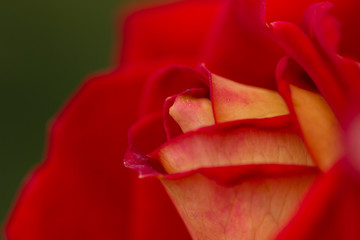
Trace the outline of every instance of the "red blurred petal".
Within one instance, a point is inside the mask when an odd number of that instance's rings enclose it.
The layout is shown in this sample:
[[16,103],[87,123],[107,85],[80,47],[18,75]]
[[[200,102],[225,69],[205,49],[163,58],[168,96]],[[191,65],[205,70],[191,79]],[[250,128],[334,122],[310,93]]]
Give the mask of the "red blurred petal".
[[204,61],[211,72],[232,80],[250,85],[258,86],[272,89],[276,89],[276,84],[274,76],[274,71],[276,64],[283,52],[274,41],[265,24],[264,14],[265,14],[265,0],[245,0],[241,1],[231,0],[225,1],[219,13],[212,29],[212,33],[207,40],[204,56]]
[[274,0],[266,0],[266,21],[268,22],[281,21],[288,21],[293,23],[299,26],[301,25],[304,13],[308,7],[312,4],[318,0],[298,0],[294,1]]
[[[331,12],[333,5],[329,3],[324,3],[320,4],[315,4],[310,10],[309,17],[310,19],[308,28],[312,41],[318,44],[318,50],[324,52],[324,57],[329,63],[338,82],[343,87],[338,91],[343,91],[347,98],[348,104],[348,108],[347,108],[349,116],[342,116],[342,121],[351,121],[360,111],[360,95],[359,97],[360,89],[360,68],[359,63],[353,60],[345,58],[339,55],[338,54],[338,46],[341,33],[339,27],[340,23],[331,14]],[[324,81],[322,84],[326,84]]]
[[[183,222],[169,197],[157,178],[147,178],[138,180],[133,185],[133,192],[131,206],[131,215],[129,215],[130,222],[129,227],[131,230],[131,236],[124,239],[135,240],[151,240],[155,239],[164,240],[172,239],[177,240],[191,240],[190,236]],[[129,206],[124,206],[124,208],[129,208]]]
[[[342,35],[340,43],[340,54],[354,59],[360,60],[360,33],[357,28],[360,24],[359,10],[360,12],[360,2],[356,0],[332,0],[334,7],[333,13],[336,18],[340,20],[341,24],[341,29]],[[267,22],[280,21],[288,21],[300,26],[302,22],[303,14],[309,6],[319,1],[313,0],[287,1],[278,0],[266,0],[266,18]]]
[[[220,1],[218,0],[187,0],[141,10],[131,14],[125,21],[121,59],[121,64],[135,64],[153,61],[160,59],[166,59],[169,61],[175,58],[177,60],[185,58],[192,58],[192,62],[196,64],[199,59],[197,58],[198,54],[201,49],[210,26]],[[172,63],[180,63],[176,61]]]
[[340,38],[341,38],[340,25],[339,21],[333,16],[330,13],[333,7],[333,3],[325,2],[310,5],[307,11],[304,18],[306,31],[315,44],[317,44],[318,49],[323,50],[328,54],[331,54],[333,58],[337,51],[338,51]]
[[[49,150],[46,160],[30,177],[17,203],[7,226],[6,232],[9,239],[161,239],[174,239],[174,235],[180,239],[185,239],[189,236],[183,224],[160,184],[149,181],[138,181],[135,174],[123,166],[122,157],[127,145],[127,130],[135,120],[136,114],[136,107],[139,103],[138,97],[135,93],[141,90],[148,75],[148,70],[144,70],[139,66],[136,71],[122,71],[95,78],[86,83],[80,91],[71,101],[55,122],[51,130]],[[146,198],[137,199],[144,187],[149,194]],[[146,237],[136,238],[140,228]],[[152,220],[156,217],[156,222]]]
[[324,239],[335,240],[335,239],[350,240],[360,239],[360,230],[359,226],[360,218],[360,182],[359,175],[347,161],[343,160],[336,165],[328,172],[322,175],[310,190],[296,215],[278,236],[277,240],[285,240],[290,239],[297,240],[301,240],[305,239],[310,240]]

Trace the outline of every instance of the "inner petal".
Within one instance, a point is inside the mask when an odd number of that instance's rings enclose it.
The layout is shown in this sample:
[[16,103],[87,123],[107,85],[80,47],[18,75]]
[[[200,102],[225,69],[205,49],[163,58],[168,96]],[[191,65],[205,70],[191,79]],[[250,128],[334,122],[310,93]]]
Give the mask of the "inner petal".
[[176,97],[174,104],[170,107],[169,112],[171,116],[179,125],[184,133],[195,129],[203,127],[212,125],[215,123],[211,104],[210,100],[207,98],[196,98],[189,96],[184,95],[180,95]]
[[214,74],[212,74],[211,85],[211,97],[213,105],[216,122],[223,122],[242,119],[257,118],[266,118],[275,116],[284,115],[289,113],[286,104],[278,93],[274,91],[262,88],[241,84],[227,79]]

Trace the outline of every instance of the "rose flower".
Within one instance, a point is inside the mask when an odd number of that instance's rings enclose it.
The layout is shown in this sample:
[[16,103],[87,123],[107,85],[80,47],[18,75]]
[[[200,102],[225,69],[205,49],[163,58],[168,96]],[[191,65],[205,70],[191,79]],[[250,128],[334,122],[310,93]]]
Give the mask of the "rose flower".
[[48,152],[44,163],[34,171],[27,180],[6,226],[6,238],[12,239],[235,239],[360,239],[360,230],[357,225],[360,219],[360,154],[358,148],[360,141],[360,66],[356,60],[360,58],[360,34],[358,30],[360,4],[353,0],[324,3],[312,1],[248,0],[188,0],[137,11],[125,20],[123,48],[117,68],[85,83],[53,123],[50,134]]

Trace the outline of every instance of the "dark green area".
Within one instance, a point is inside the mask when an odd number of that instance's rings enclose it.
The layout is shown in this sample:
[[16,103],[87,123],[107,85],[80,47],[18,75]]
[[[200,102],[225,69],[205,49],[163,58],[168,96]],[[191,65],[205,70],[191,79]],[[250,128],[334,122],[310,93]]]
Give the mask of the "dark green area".
[[92,0],[69,0],[59,1],[37,0],[15,0],[0,2],[0,131],[0,223],[3,223],[14,200],[24,178],[31,168],[41,161],[43,155],[45,143],[47,122],[58,110],[79,84],[88,74],[108,67],[112,61],[113,54],[111,54],[115,41],[115,12],[123,1],[119,0],[96,1]]

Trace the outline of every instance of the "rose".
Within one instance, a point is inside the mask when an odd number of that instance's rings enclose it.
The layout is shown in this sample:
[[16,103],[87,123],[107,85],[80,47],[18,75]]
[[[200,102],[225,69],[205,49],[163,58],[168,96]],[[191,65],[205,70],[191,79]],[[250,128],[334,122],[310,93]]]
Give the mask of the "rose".
[[[267,239],[275,234],[285,224],[296,208],[304,193],[313,180],[314,170],[303,166],[309,166],[308,157],[298,140],[288,128],[288,123],[284,123],[284,116],[269,119],[255,120],[250,118],[271,117],[287,113],[287,109],[276,94],[270,91],[241,85],[214,75],[210,75],[211,104],[205,93],[197,88],[202,86],[196,83],[196,79],[201,83],[201,73],[194,72],[192,77],[189,73],[187,79],[188,86],[182,90],[197,86],[166,100],[164,110],[165,131],[169,141],[161,138],[161,125],[156,121],[160,118],[153,116],[140,122],[130,133],[130,152],[126,158],[127,165],[138,170],[142,176],[159,175],[148,166],[160,162],[165,171],[159,173],[172,173],[161,178],[194,239],[220,239],[224,238],[237,239],[250,239],[254,238]],[[341,140],[341,131],[333,114],[320,95],[290,84],[292,98],[288,97],[289,105],[295,113],[300,112],[298,119],[304,137],[318,166],[325,171],[342,155]],[[278,81],[289,78],[283,71],[289,69],[297,73],[302,71],[285,59],[279,63]],[[165,81],[173,82],[176,87],[182,89],[166,74],[165,70],[165,78],[159,75],[159,80],[154,80],[156,86]],[[179,131],[174,124],[174,119],[185,134],[176,138]],[[158,139],[150,138],[149,129],[159,135]],[[278,163],[276,173],[270,164]],[[323,138],[328,140],[321,143],[312,143]],[[215,115],[218,125],[212,127]],[[228,122],[240,119],[252,119],[246,121]],[[170,94],[160,94],[152,89],[152,93],[165,96]],[[172,89],[172,85],[168,84],[166,90]],[[237,165],[228,169],[223,168],[230,165]],[[300,74],[299,81],[303,81],[304,77]],[[322,151],[331,147],[331,151]],[[307,111],[310,105],[311,113]],[[308,121],[313,124],[308,127]],[[202,129],[197,128],[211,125]],[[202,175],[193,175],[198,172]],[[312,108],[317,110],[314,114]],[[280,138],[276,135],[280,132]],[[258,148],[262,148],[260,154]],[[227,173],[231,176],[223,176]],[[272,203],[268,204],[270,198]],[[291,190],[290,194],[286,195]]]
[[[290,55],[307,71],[331,106],[344,129],[347,131],[350,120],[356,111],[348,110],[341,112],[343,106],[339,103],[349,103],[359,91],[356,87],[350,90],[351,95],[344,97],[343,90],[324,87],[327,80],[317,77],[308,69],[319,69],[311,65],[305,65],[289,46],[299,46],[284,40],[284,35],[274,34],[287,52],[281,51],[266,28],[260,25],[253,8],[245,1],[239,1],[247,11],[240,15],[236,5],[223,15],[227,18],[217,21],[214,26],[209,23],[218,7],[219,2],[188,1],[181,3],[141,12],[129,19],[127,26],[145,26],[142,31],[127,32],[125,42],[126,50],[123,54],[123,61],[120,68],[111,73],[95,79],[86,84],[80,92],[58,118],[53,127],[47,161],[30,179],[12,215],[7,230],[9,239],[36,239],[73,238],[128,239],[132,237],[136,239],[154,238],[159,239],[184,239],[188,236],[178,217],[155,179],[136,180],[134,175],[121,167],[119,159],[125,147],[125,131],[135,119],[135,106],[139,100],[135,95],[153,70],[170,63],[180,63],[192,66],[199,59],[205,61],[210,70],[229,79],[236,80],[240,78],[246,83],[275,89],[274,72],[275,66],[281,56]],[[296,217],[286,228],[282,236],[290,232],[291,236],[320,238],[313,234],[315,229],[318,234],[324,234],[323,228],[332,224],[330,236],[354,237],[357,229],[350,224],[344,225],[335,224],[346,218],[356,219],[357,204],[356,185],[356,170],[353,175],[343,174],[349,172],[350,157],[346,157],[344,161],[327,174],[321,175],[319,182],[309,194]],[[359,10],[355,2],[340,2],[336,3],[337,13],[345,26],[343,54],[357,57],[356,35],[352,29],[353,12]],[[286,9],[285,2],[272,2],[267,6],[268,20],[291,20],[299,25],[299,15],[303,14],[304,6],[295,8],[295,11],[278,12],[277,4]],[[345,67],[330,72],[336,77],[331,86],[345,78],[341,73],[354,78],[349,66],[335,62],[335,66]],[[156,104],[160,99],[146,97],[146,93],[144,99],[152,99],[146,106],[142,105],[141,116],[157,111]],[[289,62],[278,74],[285,76],[303,76]],[[175,76],[180,79],[188,79],[187,71],[179,71],[179,68],[172,68],[164,78]],[[205,35],[210,27],[213,35],[205,39],[205,57],[198,57]],[[159,33],[150,35],[148,26],[156,26],[160,21]],[[199,13],[200,8],[202,13],[201,21],[192,21],[193,12]],[[179,29],[187,32],[170,39],[171,34],[160,34],[172,30],[173,34],[179,33]],[[327,213],[338,214],[335,219],[322,219]],[[327,186],[335,180],[339,184],[330,190]],[[344,185],[349,187],[343,190],[346,194],[339,196],[338,192]],[[188,21],[177,21],[178,17],[186,15]],[[154,89],[147,88],[149,94],[157,96]],[[311,152],[317,152],[310,147],[317,146],[306,141]],[[156,12],[156,18],[150,18],[152,10]],[[283,86],[287,90],[288,77]],[[149,82],[155,82],[158,78],[154,77]],[[322,208],[314,208],[318,202]],[[304,228],[304,223],[313,223]],[[177,28],[173,28],[170,23],[176,24]],[[161,19],[165,14],[167,21]],[[324,55],[319,47],[320,56]],[[310,5],[306,2],[298,5]],[[126,47],[131,43],[137,45]],[[254,0],[254,6],[259,3]],[[328,56],[325,62],[330,62]],[[288,99],[287,103],[292,106]],[[250,29],[248,23],[252,24]]]

